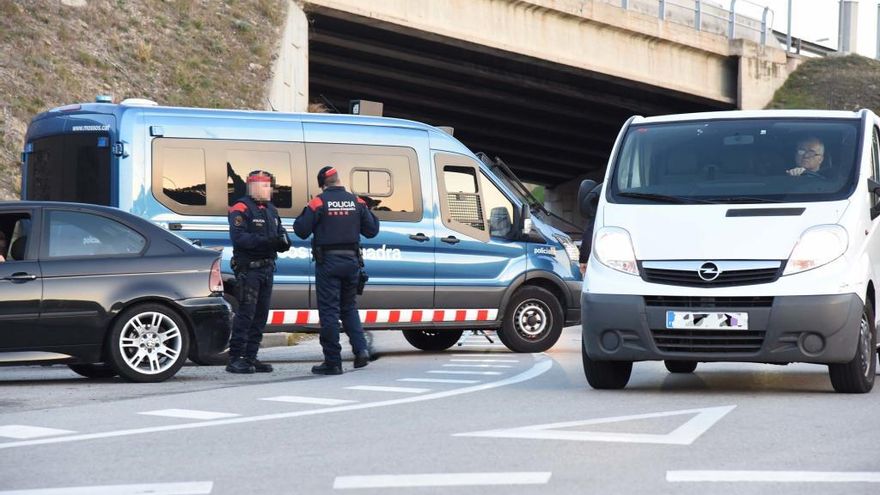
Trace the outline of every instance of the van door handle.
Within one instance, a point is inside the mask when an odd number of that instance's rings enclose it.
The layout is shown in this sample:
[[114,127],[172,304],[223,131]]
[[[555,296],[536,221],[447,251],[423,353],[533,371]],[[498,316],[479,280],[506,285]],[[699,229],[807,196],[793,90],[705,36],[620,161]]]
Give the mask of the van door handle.
[[442,238],[441,241],[445,243],[452,244],[456,244],[460,242],[460,240],[454,236],[447,236],[449,237]]
[[30,274],[22,272],[17,272],[8,277],[4,277],[4,280],[8,280],[13,281],[20,282],[36,280],[37,276],[33,274]]
[[424,242],[429,240],[429,237],[423,234],[423,233],[419,233],[414,235],[409,235],[409,238],[416,241],[420,242]]

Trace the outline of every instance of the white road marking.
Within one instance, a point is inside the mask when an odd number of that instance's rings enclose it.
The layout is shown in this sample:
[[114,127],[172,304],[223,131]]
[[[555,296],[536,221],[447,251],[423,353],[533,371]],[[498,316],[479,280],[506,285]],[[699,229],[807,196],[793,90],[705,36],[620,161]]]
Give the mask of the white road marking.
[[425,378],[403,378],[396,381],[409,382],[438,383],[463,384],[469,384],[480,383],[480,380],[454,379],[447,379]]
[[142,412],[137,414],[146,415],[187,419],[210,420],[214,420],[226,418],[230,418],[239,416],[238,414],[198,410],[178,409],[166,409],[162,410]]
[[384,475],[352,476],[335,477],[333,488],[338,489],[396,488],[409,487],[434,487],[467,486],[514,485],[529,485],[546,484],[549,480],[552,473],[548,472],[511,472],[507,473],[456,473],[434,474]]
[[481,363],[517,363],[520,361],[513,359],[450,359],[450,362],[458,362]]
[[513,368],[509,365],[482,364],[443,364],[442,367],[449,367],[472,368]]
[[754,482],[797,483],[880,483],[880,472],[831,472],[809,471],[667,471],[666,480],[670,482]]
[[[737,406],[722,406],[709,408],[663,412],[596,419],[590,420],[555,423],[515,428],[457,434],[453,436],[471,436],[480,437],[585,441],[689,445]],[[670,433],[664,434],[624,433],[611,432],[566,430],[570,428],[592,425],[692,414],[697,415]]]
[[467,375],[501,375],[503,372],[493,371],[468,371],[446,370],[431,370],[426,373],[435,374],[444,374]]
[[316,405],[333,406],[358,402],[353,400],[334,399],[296,396],[276,396],[278,397],[262,398],[258,400],[281,402]]
[[0,437],[4,437],[19,440],[36,438],[74,433],[74,431],[42,427],[23,425],[16,425],[4,425],[0,426]]
[[183,430],[286,419],[339,412],[346,412],[405,404],[445,398],[492,389],[523,382],[544,374],[553,367],[553,361],[541,355],[533,355],[537,362],[529,369],[519,374],[492,382],[422,395],[372,402],[330,407],[326,408],[268,414],[257,416],[232,418],[172,425],[158,426],[73,435],[51,438],[0,443],[0,450],[28,446],[75,442]]
[[362,386],[357,386],[345,387],[349,390],[370,391],[386,392],[409,393],[418,394],[428,392],[432,389],[421,388],[401,387],[377,386],[360,385]]
[[476,353],[478,352],[470,353],[455,353],[451,356],[458,357],[469,357],[473,358],[482,357],[508,357],[512,355],[509,352],[505,351],[504,352],[482,353]]
[[148,495],[203,495],[212,493],[213,482],[186,482],[184,483],[169,483],[126,485],[90,486],[58,488],[0,491],[0,495]]

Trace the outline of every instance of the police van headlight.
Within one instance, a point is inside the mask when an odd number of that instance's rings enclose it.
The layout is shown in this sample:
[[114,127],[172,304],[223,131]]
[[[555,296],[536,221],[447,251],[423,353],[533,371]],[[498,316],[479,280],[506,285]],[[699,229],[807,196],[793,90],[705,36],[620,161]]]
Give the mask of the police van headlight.
[[570,237],[560,234],[555,234],[554,236],[559,243],[563,246],[564,250],[568,257],[570,263],[577,263],[579,256],[579,250]]
[[802,235],[793,249],[783,274],[788,275],[807,271],[827,264],[835,260],[844,254],[848,246],[848,233],[841,225],[822,225],[809,228]]
[[615,270],[634,275],[638,275],[638,269],[634,253],[633,245],[629,233],[624,229],[617,227],[602,227],[596,234],[592,252],[593,252],[597,260],[604,265]]

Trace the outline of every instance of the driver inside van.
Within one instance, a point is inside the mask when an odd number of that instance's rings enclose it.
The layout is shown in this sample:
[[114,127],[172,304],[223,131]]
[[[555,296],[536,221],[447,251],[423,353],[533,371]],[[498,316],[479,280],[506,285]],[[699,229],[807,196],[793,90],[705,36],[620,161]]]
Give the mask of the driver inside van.
[[0,263],[4,262],[6,261],[5,257],[7,252],[8,246],[7,239],[4,233],[0,230]]
[[809,137],[798,142],[795,151],[795,161],[796,167],[786,170],[786,173],[791,176],[819,177],[823,178],[827,177],[827,167],[823,168],[825,147],[822,141],[815,137]]

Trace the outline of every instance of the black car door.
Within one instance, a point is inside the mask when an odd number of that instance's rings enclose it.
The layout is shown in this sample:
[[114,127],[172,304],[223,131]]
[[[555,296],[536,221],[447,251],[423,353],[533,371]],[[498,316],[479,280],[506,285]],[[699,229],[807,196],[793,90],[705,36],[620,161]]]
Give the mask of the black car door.
[[37,257],[38,237],[38,220],[35,216],[38,210],[26,208],[2,208],[0,212],[0,259],[0,338],[0,349],[7,350],[36,348],[43,346],[39,316],[43,282]]

